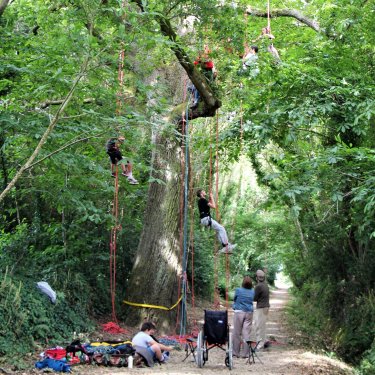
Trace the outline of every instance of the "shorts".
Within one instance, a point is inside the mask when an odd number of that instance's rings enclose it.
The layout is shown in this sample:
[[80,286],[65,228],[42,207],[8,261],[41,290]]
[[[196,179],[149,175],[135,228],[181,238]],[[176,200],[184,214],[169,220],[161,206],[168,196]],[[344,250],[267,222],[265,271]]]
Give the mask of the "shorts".
[[155,362],[156,359],[157,360],[156,354],[151,347],[152,346],[148,346],[147,349],[147,350],[151,355]]
[[116,165],[118,161],[123,160],[121,152],[119,150],[115,150],[113,151],[107,151],[107,153],[109,156],[112,164]]

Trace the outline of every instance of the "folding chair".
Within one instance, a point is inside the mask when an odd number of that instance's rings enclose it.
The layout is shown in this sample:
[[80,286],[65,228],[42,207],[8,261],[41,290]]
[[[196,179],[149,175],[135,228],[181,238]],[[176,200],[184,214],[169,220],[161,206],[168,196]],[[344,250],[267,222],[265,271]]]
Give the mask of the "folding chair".
[[195,351],[196,349],[197,343],[197,339],[193,338],[189,338],[186,340],[187,342],[185,345],[185,350],[186,354],[185,357],[182,362],[183,362],[191,355],[193,356],[195,363],[196,361]]
[[253,348],[252,344],[255,342],[249,341],[247,341],[247,343],[249,347],[249,353],[248,358],[246,363],[250,364],[253,363],[255,364],[255,357],[258,359],[261,364],[263,364],[262,360],[259,357],[257,353],[257,350],[261,340],[257,342],[256,343],[256,344]]

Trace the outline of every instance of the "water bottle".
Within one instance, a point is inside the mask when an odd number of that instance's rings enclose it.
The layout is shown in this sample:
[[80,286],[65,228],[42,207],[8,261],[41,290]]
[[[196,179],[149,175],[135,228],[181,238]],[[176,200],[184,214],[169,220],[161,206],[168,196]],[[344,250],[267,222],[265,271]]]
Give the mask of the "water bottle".
[[128,368],[133,368],[133,356],[129,356],[128,359]]

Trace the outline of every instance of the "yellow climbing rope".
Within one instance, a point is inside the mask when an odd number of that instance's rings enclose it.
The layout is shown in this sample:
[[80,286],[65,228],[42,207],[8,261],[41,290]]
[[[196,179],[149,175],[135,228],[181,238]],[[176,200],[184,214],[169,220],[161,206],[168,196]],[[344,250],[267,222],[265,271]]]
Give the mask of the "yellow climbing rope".
[[169,311],[174,309],[174,308],[178,306],[182,299],[182,295],[173,306],[169,308],[164,306],[153,305],[140,303],[136,303],[124,300],[123,303],[128,305],[137,307],[146,308],[160,309]]

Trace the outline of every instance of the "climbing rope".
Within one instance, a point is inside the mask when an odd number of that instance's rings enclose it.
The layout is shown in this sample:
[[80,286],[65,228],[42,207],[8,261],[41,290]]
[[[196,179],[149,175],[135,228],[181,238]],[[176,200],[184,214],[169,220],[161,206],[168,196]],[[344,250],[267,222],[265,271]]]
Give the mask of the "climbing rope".
[[[216,197],[217,195],[216,204],[216,216],[220,221],[220,217],[218,201],[219,181],[219,156],[218,152],[219,136],[219,113],[220,112],[216,111],[216,153],[215,151],[216,157]],[[226,306],[227,310],[229,308],[228,291],[229,281],[230,277],[229,264],[229,255],[227,252],[225,255],[226,283],[225,286],[226,287],[225,292],[225,296]]]
[[[214,305],[213,307],[217,309],[220,307],[220,297],[218,285],[218,246],[217,241],[215,241],[214,248]],[[213,166],[213,154],[212,150],[213,138],[213,129],[212,131],[213,126],[210,126],[210,141],[209,164],[209,194],[213,193],[212,192]],[[216,197],[215,195],[216,203],[216,210],[215,212],[218,216],[218,208],[217,204],[218,190],[216,190]]]
[[270,8],[270,0],[267,0],[267,28],[269,33],[271,33],[271,25]]
[[[180,337],[186,334],[187,315],[187,297],[188,285],[187,274],[188,252],[188,210],[189,204],[188,200],[189,194],[189,116],[190,98],[188,98],[186,108],[182,115],[182,134],[184,141],[184,146],[181,147],[181,168],[182,174],[181,183],[180,206],[180,258],[182,262],[182,273],[179,280],[178,295],[181,296],[181,310],[179,306],[178,308],[176,319],[176,331],[179,324],[180,326]],[[185,81],[184,96],[184,102],[187,95],[186,85],[187,87],[187,81]]]
[[[118,167],[116,164],[115,175],[115,187],[113,203],[113,208],[112,212],[114,219],[114,224],[111,229],[110,242],[109,246],[110,248],[110,272],[109,270],[110,278],[110,292],[111,296],[112,316],[113,320],[117,323],[116,310],[116,257],[117,235],[117,231],[122,229],[119,223],[119,211],[118,192],[119,188],[118,171]],[[122,93],[124,73],[123,71],[124,65],[124,57],[125,53],[123,47],[119,53],[118,76],[119,86],[119,90],[117,94],[116,107],[116,115],[121,115],[122,107]]]
[[112,214],[114,218],[114,224],[111,229],[110,242],[110,290],[111,297],[112,315],[113,321],[117,322],[115,303],[116,279],[116,252],[117,234],[117,230],[120,229],[118,218],[118,166],[116,166],[115,175],[115,187],[113,203]]
[[[193,179],[191,179],[190,190],[190,197],[192,197],[191,207],[190,212],[190,229],[189,246],[191,249],[191,290],[192,320],[192,330],[198,329],[197,323],[197,319],[195,305],[195,290],[194,279],[195,273],[194,266],[195,262],[194,255],[195,257],[194,250],[195,252],[194,239],[194,208],[193,210],[194,204],[194,190]],[[191,158],[190,161],[191,164]]]
[[130,301],[124,300],[123,299],[123,303],[131,306],[143,308],[158,309],[170,311],[177,307],[180,303],[182,299],[182,295],[181,297],[179,297],[175,304],[170,307],[165,307],[165,306],[149,304],[139,303],[135,303]]
[[184,170],[184,189],[183,222],[184,223],[183,230],[183,259],[182,263],[183,271],[182,296],[183,294],[181,312],[182,310],[182,316],[180,328],[180,335],[184,335],[186,332],[186,322],[187,318],[186,313],[186,306],[187,284],[187,265],[188,255],[187,257],[188,249],[188,203],[189,205],[188,198],[189,174],[189,111],[189,107],[190,101],[188,101],[187,106],[185,113],[185,127],[184,131],[185,141],[185,147]]

